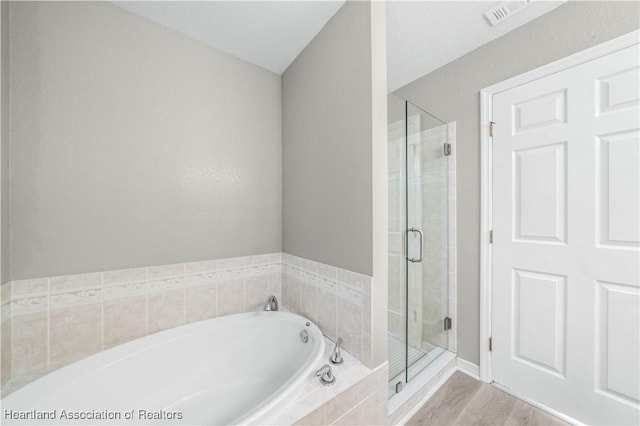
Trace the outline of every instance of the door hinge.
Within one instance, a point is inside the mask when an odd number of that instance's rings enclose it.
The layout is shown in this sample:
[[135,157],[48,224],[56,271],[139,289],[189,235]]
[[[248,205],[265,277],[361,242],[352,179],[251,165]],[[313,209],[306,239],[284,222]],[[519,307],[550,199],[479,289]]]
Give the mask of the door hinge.
[[446,331],[451,329],[452,327],[452,319],[449,317],[445,317],[444,322],[444,330]]
[[493,242],[493,230],[490,230],[489,235],[489,243],[492,244]]
[[492,351],[492,337],[490,337],[489,340],[489,351]]
[[494,128],[495,122],[491,121],[490,124],[490,137],[493,137],[494,135]]
[[444,155],[447,156],[451,155],[451,143],[444,143]]

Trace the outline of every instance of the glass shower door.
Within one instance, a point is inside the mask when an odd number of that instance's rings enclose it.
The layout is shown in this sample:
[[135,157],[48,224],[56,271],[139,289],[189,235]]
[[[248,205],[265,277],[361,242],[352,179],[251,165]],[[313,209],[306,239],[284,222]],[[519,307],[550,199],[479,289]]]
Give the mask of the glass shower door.
[[448,140],[448,129],[446,124],[412,104],[390,95],[388,99],[389,113],[389,293],[389,391],[390,396],[402,390],[403,386],[441,354],[447,347],[447,333],[444,322],[448,315],[447,236],[448,199],[447,192],[447,157],[445,153],[445,144]]
[[407,382],[427,366],[447,348],[447,333],[445,329],[445,320],[448,316],[447,241],[448,232],[447,223],[448,212],[447,181],[447,157],[445,153],[445,144],[448,140],[448,129],[446,124],[407,101],[406,105],[407,201],[406,209],[407,215],[406,249],[407,257]]

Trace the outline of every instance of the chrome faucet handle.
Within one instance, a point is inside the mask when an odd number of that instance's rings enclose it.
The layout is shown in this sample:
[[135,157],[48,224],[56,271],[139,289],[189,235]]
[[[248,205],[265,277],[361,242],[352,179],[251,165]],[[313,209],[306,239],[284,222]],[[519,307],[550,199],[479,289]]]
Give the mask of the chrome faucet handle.
[[340,338],[337,341],[333,351],[330,357],[330,362],[335,365],[339,365],[343,364],[344,361],[342,356],[341,355],[341,345],[344,339]]
[[263,310],[266,311],[278,311],[278,301],[275,295],[270,295],[267,300],[264,306]]
[[320,377],[320,381],[323,385],[327,386],[335,384],[336,378],[334,375],[331,367],[329,364],[325,364],[316,372],[316,376]]

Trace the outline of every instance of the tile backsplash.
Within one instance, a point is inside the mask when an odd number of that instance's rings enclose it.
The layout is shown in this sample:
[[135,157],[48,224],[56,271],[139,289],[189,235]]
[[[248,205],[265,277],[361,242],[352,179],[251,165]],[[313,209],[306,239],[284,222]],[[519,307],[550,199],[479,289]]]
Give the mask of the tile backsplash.
[[332,340],[343,336],[345,349],[370,367],[371,359],[371,277],[358,274],[283,253],[261,255],[64,276],[15,281],[2,285],[2,374],[3,394],[10,392],[46,373],[103,350],[162,330],[205,319],[261,309],[268,295],[275,294],[283,308],[307,317],[317,323],[325,335]]

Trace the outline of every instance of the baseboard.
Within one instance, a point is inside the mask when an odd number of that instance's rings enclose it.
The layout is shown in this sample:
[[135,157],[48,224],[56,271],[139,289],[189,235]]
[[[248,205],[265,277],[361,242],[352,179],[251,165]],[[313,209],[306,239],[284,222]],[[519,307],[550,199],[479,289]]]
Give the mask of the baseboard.
[[[584,424],[569,416],[548,407],[524,396],[518,394],[496,382],[491,382],[491,385],[547,413],[574,426],[585,426]],[[479,380],[479,366],[463,359],[457,358],[456,362],[457,364],[457,370]]]
[[479,375],[479,366],[470,362],[465,360],[458,357],[457,360],[457,369],[462,372],[472,377],[477,380],[480,380]]
[[496,382],[492,382],[491,385],[514,397],[519,399],[534,407],[539,409],[571,425],[576,426],[586,426],[585,424],[567,415],[529,398],[525,396],[518,394]]

